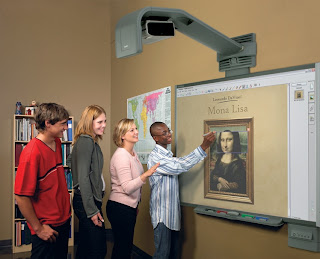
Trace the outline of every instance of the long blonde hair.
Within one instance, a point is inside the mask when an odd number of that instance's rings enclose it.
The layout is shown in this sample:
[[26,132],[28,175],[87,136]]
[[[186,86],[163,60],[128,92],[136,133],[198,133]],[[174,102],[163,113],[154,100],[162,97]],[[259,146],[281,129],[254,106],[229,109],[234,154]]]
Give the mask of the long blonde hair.
[[80,135],[85,134],[90,135],[96,142],[98,139],[102,139],[102,135],[95,135],[93,129],[93,121],[97,118],[102,114],[106,114],[105,110],[100,106],[98,105],[91,105],[86,107],[84,111],[83,111],[75,132],[74,143],[76,142]]

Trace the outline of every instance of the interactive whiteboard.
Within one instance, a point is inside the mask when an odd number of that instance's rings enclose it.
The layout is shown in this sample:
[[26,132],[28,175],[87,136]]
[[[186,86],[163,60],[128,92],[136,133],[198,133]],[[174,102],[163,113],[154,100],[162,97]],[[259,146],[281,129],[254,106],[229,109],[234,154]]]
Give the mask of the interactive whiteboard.
[[209,131],[216,131],[217,139],[207,152],[207,158],[189,171],[179,176],[181,202],[185,204],[215,207],[313,222],[317,222],[319,215],[319,156],[319,98],[317,94],[319,83],[319,63],[297,67],[263,72],[237,77],[219,79],[176,86],[175,100],[176,104],[175,126],[176,132],[176,152],[178,157],[185,156],[202,143],[203,135]]

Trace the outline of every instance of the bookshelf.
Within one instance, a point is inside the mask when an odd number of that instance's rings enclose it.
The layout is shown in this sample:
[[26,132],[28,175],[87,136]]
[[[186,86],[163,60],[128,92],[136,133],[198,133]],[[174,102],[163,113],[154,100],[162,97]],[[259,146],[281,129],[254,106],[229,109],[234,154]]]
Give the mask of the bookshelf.
[[[14,115],[13,124],[13,169],[12,173],[13,177],[13,186],[15,181],[15,175],[18,167],[20,154],[29,141],[37,135],[37,131],[35,127],[34,115]],[[30,231],[23,216],[20,211],[14,197],[14,192],[12,192],[13,196],[13,204],[12,243],[12,252],[15,253],[26,252],[31,250],[30,236],[31,237]],[[71,153],[72,147],[72,139],[74,135],[74,117],[70,116],[68,123],[68,130],[66,130],[62,139],[61,138],[62,146],[62,161],[64,168],[68,188],[70,196],[70,202],[71,202],[73,193],[72,186],[72,182],[71,169],[66,164],[67,156]],[[72,209],[70,228],[69,246],[74,246],[74,214]]]

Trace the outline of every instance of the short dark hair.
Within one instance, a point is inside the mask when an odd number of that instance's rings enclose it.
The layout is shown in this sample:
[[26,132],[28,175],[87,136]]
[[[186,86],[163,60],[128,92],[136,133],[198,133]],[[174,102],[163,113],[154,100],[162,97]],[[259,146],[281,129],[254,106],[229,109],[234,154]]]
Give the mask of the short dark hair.
[[161,122],[154,122],[150,127],[150,134],[153,138],[153,134],[156,127],[162,125],[167,125],[165,123]]
[[53,125],[58,122],[64,120],[69,119],[69,114],[67,110],[61,105],[54,103],[44,103],[40,104],[36,111],[35,118],[36,125],[36,129],[41,132],[46,130],[46,128],[45,121],[48,120],[51,125]]

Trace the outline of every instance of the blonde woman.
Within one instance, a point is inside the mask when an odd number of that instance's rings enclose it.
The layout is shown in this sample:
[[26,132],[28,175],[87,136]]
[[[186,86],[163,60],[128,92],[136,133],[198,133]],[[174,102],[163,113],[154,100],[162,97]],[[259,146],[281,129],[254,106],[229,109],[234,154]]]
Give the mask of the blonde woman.
[[103,163],[103,155],[99,145],[98,141],[102,139],[106,125],[106,113],[104,109],[97,105],[91,105],[86,107],[82,114],[76,129],[71,159],[71,166],[73,179],[74,189],[73,208],[75,213],[79,220],[79,243],[76,258],[105,258],[106,252],[106,241],[104,221],[101,208],[103,195],[105,190],[105,184],[102,173]]
[[134,229],[136,221],[138,204],[139,204],[141,196],[141,188],[148,178],[150,176],[155,172],[160,163],[153,166],[148,171],[144,172],[143,168],[134,149],[134,145],[138,142],[138,131],[133,119],[121,119],[114,130],[113,137],[113,141],[118,147],[112,157],[110,164],[111,186],[111,191],[106,209],[108,218],[111,224],[114,237],[114,245],[112,253],[112,259],[125,259],[130,258],[133,243]]

